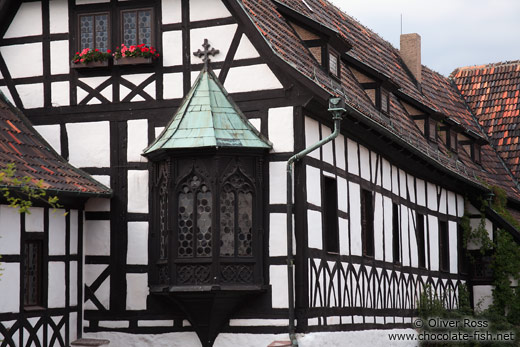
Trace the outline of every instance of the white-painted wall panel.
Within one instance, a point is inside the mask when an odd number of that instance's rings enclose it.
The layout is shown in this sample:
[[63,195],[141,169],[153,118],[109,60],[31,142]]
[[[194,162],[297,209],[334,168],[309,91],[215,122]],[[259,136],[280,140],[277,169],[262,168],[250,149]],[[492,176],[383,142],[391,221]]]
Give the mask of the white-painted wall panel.
[[[305,117],[305,143],[307,148],[318,142],[320,139],[319,128],[320,126],[318,122],[313,119],[309,117]],[[316,149],[307,155],[316,159],[320,159],[320,149]]]
[[283,204],[287,203],[287,190],[286,192],[287,185],[286,166],[286,162],[269,162],[269,178],[270,182],[269,189],[269,200],[270,204]]
[[293,114],[293,106],[288,107],[272,108],[268,109],[268,137],[273,145],[272,152],[290,152],[294,151],[294,137]]
[[70,213],[70,253],[73,254],[77,254],[78,252],[78,240],[79,236],[78,223],[78,211],[76,210],[71,210]]
[[[324,161],[332,165],[334,165],[333,145],[333,141],[331,141],[322,146],[323,161]],[[321,138],[323,139],[327,137],[332,134],[332,129],[322,124],[321,127]]]
[[272,265],[269,267],[270,275],[270,283],[272,287],[272,308],[288,308],[288,298],[287,273],[287,269],[286,265]]
[[399,195],[399,170],[395,165],[391,165],[392,186],[392,193]]
[[87,255],[110,255],[110,221],[86,220],[85,225],[84,237],[85,253]]
[[457,195],[457,215],[458,217],[462,217],[464,214],[465,208],[465,204],[464,197],[461,195]]
[[492,305],[493,301],[492,293],[493,291],[493,286],[489,285],[477,285],[473,287],[473,298],[475,306],[475,311],[480,312],[487,309]]
[[30,210],[30,214],[25,214],[25,231],[30,232],[43,232],[44,230],[44,212],[45,212],[44,208],[35,207],[31,207]]
[[148,264],[148,222],[128,222],[128,239],[127,260],[127,264],[140,265],[144,265]]
[[[229,25],[214,26],[210,27],[198,28],[190,30],[190,43],[193,52],[199,49],[203,50],[202,45],[205,39],[208,39],[208,43],[220,52],[211,58],[212,62],[224,61],[228,52],[238,24],[227,24]],[[191,60],[192,64],[203,63],[202,59],[191,54]],[[178,46],[179,50],[182,46]],[[190,8],[192,7],[190,3]]]
[[447,212],[447,190],[443,188],[439,188],[440,190],[439,210],[440,213],[446,214]]
[[190,0],[190,21],[196,21],[230,17],[231,14],[221,0]]
[[361,145],[359,145],[360,165],[361,178],[366,179],[364,180],[370,181],[371,177],[370,164],[370,151],[365,147]]
[[180,23],[182,21],[181,2],[180,0],[161,0],[162,16],[162,24]]
[[415,191],[415,179],[413,175],[407,174],[407,186],[408,192],[410,199],[411,202],[414,203],[416,202]]
[[62,40],[60,41],[53,41],[50,43],[51,65],[51,74],[69,74],[69,42],[66,40]]
[[[18,210],[5,205],[0,205],[0,254],[8,255],[15,254],[20,254],[20,216]],[[5,277],[3,275],[1,282],[6,281]]]
[[408,209],[409,232],[410,254],[411,254],[410,263],[412,267],[418,267],[418,256],[417,239],[415,231],[416,231],[416,226],[417,222],[416,213],[413,209]]
[[16,89],[21,100],[23,104],[24,108],[28,109],[35,108],[39,108],[44,106],[43,85],[42,83],[36,83],[34,84],[22,84],[16,85]]
[[148,276],[147,274],[126,274],[127,284],[127,293],[126,310],[146,310],[146,299],[149,293],[148,282],[147,280]]
[[41,2],[30,2],[28,3],[22,3],[19,8],[9,27],[4,35],[4,38],[12,38],[30,36],[42,34],[42,15]]
[[148,195],[149,191],[148,180],[148,170],[128,170],[128,212],[141,213],[148,213]]
[[238,67],[232,67],[229,71],[224,84],[225,89],[230,93],[246,92],[263,90],[280,89],[284,87],[282,85],[266,64],[255,65]]
[[349,182],[349,190],[350,226],[351,248],[351,255],[362,255],[361,232],[361,221],[360,198],[360,187],[357,183]]
[[384,233],[385,261],[389,262],[393,261],[393,229],[392,219],[393,215],[392,212],[393,204],[391,198],[385,196],[383,197],[384,219]]
[[50,30],[50,34],[59,33],[67,33],[68,31],[69,18],[68,15],[68,5],[67,0],[52,0],[49,2]]
[[399,169],[399,193],[402,198],[407,199],[407,182],[406,173],[401,169]]
[[163,32],[163,50],[162,54],[163,58],[163,66],[175,66],[182,65],[182,31],[177,30],[175,31],[169,31]]
[[57,153],[61,153],[60,126],[58,125],[40,125],[38,126],[34,126],[34,127],[37,131],[53,148]]
[[437,211],[438,207],[437,202],[437,192],[436,185],[433,184],[429,182],[428,181],[426,185],[427,189],[427,207],[433,211]]
[[256,58],[260,56],[258,52],[245,34],[241,35],[241,39],[234,58],[235,60],[246,59]]
[[[439,249],[438,226],[438,218],[434,216],[428,215],[428,220],[429,242],[429,251],[430,263],[431,267],[430,270],[435,271],[439,271]],[[425,248],[428,249],[428,247]]]
[[54,308],[65,307],[66,290],[65,281],[65,262],[48,262],[48,308]]
[[0,282],[0,292],[3,299],[0,302],[0,313],[15,312],[19,312],[20,298],[20,263],[2,263],[2,278]]
[[392,181],[391,180],[391,166],[387,159],[382,158],[382,185],[384,189],[391,190]]
[[384,256],[383,241],[384,237],[383,226],[384,221],[383,220],[384,215],[383,214],[383,199],[381,194],[376,192],[374,200],[374,256],[376,260],[384,260]]
[[348,172],[359,176],[358,148],[358,146],[356,142],[352,140],[347,138],[347,158]]
[[[286,214],[280,213],[270,213],[269,230],[269,256],[287,256],[287,223]],[[296,246],[294,234],[294,230],[295,226],[293,217],[293,252],[297,251],[295,246]]]
[[[92,284],[107,267],[107,265],[89,264],[85,264],[84,268],[85,270],[85,284],[89,286]],[[103,307],[107,309],[109,308],[110,286],[110,275],[102,283],[99,287],[95,292],[96,298],[99,300]],[[85,303],[84,308],[86,310],[98,310],[94,304],[90,300]]]
[[457,209],[456,194],[450,191],[448,191],[447,200],[447,205],[448,211],[446,212],[450,215],[455,216],[457,215]]
[[311,203],[317,206],[321,206],[321,199],[322,201],[321,192],[321,176],[320,169],[306,165],[306,182],[307,198],[307,202]]
[[48,247],[49,255],[66,255],[66,227],[65,210],[58,209],[55,211],[49,213],[49,243]]
[[141,120],[129,120],[127,126],[128,135],[127,158],[127,162],[144,162],[147,160],[141,154],[148,145],[148,122],[145,118]]
[[338,220],[339,239],[340,253],[340,254],[345,255],[349,255],[349,240],[348,225],[349,221],[340,217]]
[[338,176],[337,178],[338,200],[338,210],[340,210],[346,213],[348,213],[348,185],[347,180]]
[[[131,83],[137,87],[152,75],[151,73],[145,73],[141,74],[137,74],[123,75],[121,77]],[[120,89],[120,100],[122,100],[130,94],[131,90],[125,87]],[[146,88],[151,88],[151,92],[148,93],[150,97],[155,98],[155,82],[148,84],[143,91],[146,92]],[[139,95],[135,95],[130,101],[141,101],[145,100]]]
[[381,169],[379,156],[375,152],[371,151],[370,153],[371,163],[371,182],[377,184],[375,185],[381,186]]
[[102,121],[100,122],[70,123],[66,125],[69,143],[69,162],[76,167],[110,167],[110,130],[108,121]]
[[261,130],[261,118],[251,118],[247,120],[260,132]]
[[78,337],[77,324],[78,315],[77,312],[71,312],[69,315],[69,332],[70,336],[69,340],[71,341],[75,341]]
[[449,266],[450,272],[455,274],[458,273],[458,248],[457,227],[457,223],[453,221],[448,221],[449,245]]
[[[163,95],[164,99],[175,99],[183,97],[183,73],[165,73],[163,76]],[[173,115],[173,109],[172,111],[172,117]]]
[[417,200],[417,204],[420,206],[426,206],[426,200],[425,185],[425,181],[421,179],[417,178],[416,180]]
[[322,217],[321,212],[312,210],[307,210],[308,234],[308,247],[311,248],[323,249],[323,245],[322,222]]
[[0,47],[0,51],[9,71],[11,78],[18,78],[38,76],[42,76],[43,72],[42,43],[27,43],[29,44],[13,45]]
[[68,81],[62,81],[60,82],[51,82],[51,100],[52,106],[56,107],[63,106],[70,106],[70,87]]
[[409,249],[410,251],[409,232],[409,221],[408,217],[409,211],[408,207],[400,205],[400,220],[401,242],[400,244],[401,248],[401,260],[403,266],[410,266],[410,256]]
[[346,170],[345,149],[345,140],[344,136],[340,134],[334,141],[335,143],[335,154],[336,166],[342,170]]

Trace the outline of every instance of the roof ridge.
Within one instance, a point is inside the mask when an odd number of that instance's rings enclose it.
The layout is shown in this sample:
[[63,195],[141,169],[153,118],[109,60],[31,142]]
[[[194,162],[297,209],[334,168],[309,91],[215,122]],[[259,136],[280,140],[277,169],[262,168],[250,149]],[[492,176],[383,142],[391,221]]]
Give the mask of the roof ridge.
[[457,74],[461,71],[474,70],[479,70],[487,68],[508,66],[519,65],[520,65],[520,59],[516,60],[506,61],[477,65],[474,65],[459,67],[454,70],[453,71],[449,76],[450,80],[451,79],[455,78]]

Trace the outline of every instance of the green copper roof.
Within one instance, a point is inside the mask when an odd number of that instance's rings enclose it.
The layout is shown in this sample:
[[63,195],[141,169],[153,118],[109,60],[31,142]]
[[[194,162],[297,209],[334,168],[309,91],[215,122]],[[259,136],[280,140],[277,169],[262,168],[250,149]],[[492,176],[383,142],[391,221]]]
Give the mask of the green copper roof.
[[162,150],[185,148],[212,147],[228,147],[271,148],[272,144],[261,134],[252,125],[242,113],[236,104],[232,101],[222,85],[211,69],[205,67],[199,75],[192,88],[183,101],[173,118],[162,132],[149,147],[144,150],[145,155]]

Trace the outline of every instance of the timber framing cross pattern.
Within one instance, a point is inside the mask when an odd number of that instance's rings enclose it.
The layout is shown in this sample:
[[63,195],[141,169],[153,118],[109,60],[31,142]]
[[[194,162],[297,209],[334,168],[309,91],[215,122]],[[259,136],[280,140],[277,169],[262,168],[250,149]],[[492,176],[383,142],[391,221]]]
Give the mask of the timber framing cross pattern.
[[[0,304],[0,346],[68,346],[80,337],[107,339],[115,346],[142,344],[224,346],[248,343],[265,347],[288,332],[290,314],[286,232],[287,186],[285,179],[287,159],[332,134],[333,122],[327,107],[330,97],[341,97],[346,106],[338,137],[295,162],[293,187],[294,309],[298,339],[334,343],[317,332],[331,332],[342,338],[352,331],[383,338],[379,329],[410,329],[420,295],[428,287],[440,296],[448,309],[458,307],[460,287],[469,287],[472,303],[490,304],[493,272],[489,267],[490,253],[468,264],[467,254],[479,254],[478,247],[464,245],[460,221],[466,214],[474,227],[481,221],[480,198],[488,196],[492,185],[507,191],[508,211],[520,217],[520,190],[518,179],[519,62],[456,69],[448,79],[413,59],[421,45],[417,34],[403,35],[400,51],[325,0],[64,0],[0,1],[0,166],[13,162],[19,174],[43,181],[49,194],[57,194],[63,207],[57,213],[37,202],[29,214],[19,215],[0,200],[0,249],[3,271]],[[101,42],[101,50],[111,49],[135,37],[157,48],[160,56],[150,62],[119,66],[110,58],[104,66],[71,68],[70,59],[84,42]],[[484,214],[485,229],[492,239],[498,227],[506,230],[520,243],[520,233],[489,207]],[[106,15],[96,28],[96,14]]]

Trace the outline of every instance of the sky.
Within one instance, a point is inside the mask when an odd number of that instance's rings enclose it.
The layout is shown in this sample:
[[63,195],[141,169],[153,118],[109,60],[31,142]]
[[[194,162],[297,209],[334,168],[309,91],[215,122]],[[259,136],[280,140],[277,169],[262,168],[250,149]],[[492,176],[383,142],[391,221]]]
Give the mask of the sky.
[[402,25],[402,33],[417,33],[421,36],[422,52],[422,63],[447,77],[457,67],[476,65],[516,60],[520,60],[520,0],[352,0],[330,0],[335,5],[389,42],[398,49],[401,30],[401,13],[403,18]]

